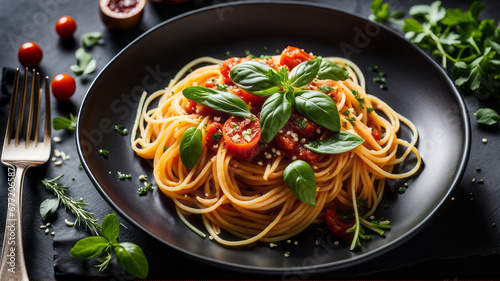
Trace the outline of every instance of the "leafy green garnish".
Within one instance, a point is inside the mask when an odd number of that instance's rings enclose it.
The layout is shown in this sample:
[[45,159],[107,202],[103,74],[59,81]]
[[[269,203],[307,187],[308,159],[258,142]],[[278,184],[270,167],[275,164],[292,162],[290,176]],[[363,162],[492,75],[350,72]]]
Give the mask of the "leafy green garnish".
[[99,149],[98,153],[99,155],[104,157],[104,158],[108,159],[109,155],[109,151],[105,149]]
[[91,32],[83,35],[82,38],[81,42],[82,46],[88,48],[98,43],[102,38],[102,34],[99,32]]
[[132,177],[132,174],[126,174],[119,172],[117,172],[118,176],[120,180],[129,179],[133,178]]
[[126,272],[142,279],[147,277],[149,269],[147,258],[141,248],[136,244],[129,242],[124,242],[118,243],[117,239],[119,235],[119,222],[115,214],[113,213],[108,215],[103,219],[101,236],[98,235],[84,238],[78,241],[70,251],[70,256],[82,259],[90,259],[104,252],[104,255],[96,260],[101,263],[97,265],[100,271],[104,270],[111,261],[113,250],[116,256],[116,260]]
[[152,183],[148,184],[145,182],[144,181],[144,186],[138,189],[138,195],[142,196],[147,194],[147,192],[152,191],[153,191],[153,185]]
[[76,128],[77,124],[77,118],[71,113],[70,112],[69,117],[70,118],[61,117],[57,117],[53,118],[52,123],[53,129],[56,130],[68,129],[70,132],[74,132]]
[[[83,224],[87,230],[88,230],[94,235],[98,235],[101,230],[101,226],[97,223],[97,219],[94,218],[94,214],[84,209],[88,204],[80,200],[75,200],[67,195],[66,196],[67,187],[63,185],[59,185],[56,181],[60,179],[64,175],[61,175],[51,180],[45,179],[40,181],[45,187],[46,189],[51,191],[58,197],[57,201],[65,207],[65,209],[69,210],[75,215],[77,219],[78,225]],[[57,208],[55,205],[55,201],[50,201],[45,200],[40,207],[40,212],[42,217],[48,218]]]
[[301,201],[309,205],[314,206],[316,205],[316,182],[313,169],[308,163],[302,160],[296,160],[288,165],[285,169],[283,174],[285,183],[295,196]]
[[399,10],[391,12],[390,8],[388,3],[383,3],[383,0],[374,0],[371,4],[371,9],[372,13],[369,18],[375,21],[380,23],[385,24],[390,21],[395,23],[397,24],[401,24],[398,20],[404,17],[404,12]]
[[497,124],[500,120],[500,116],[495,110],[488,108],[481,108],[475,112],[475,115],[477,119],[477,123],[488,125],[492,125]]
[[181,160],[185,167],[189,169],[193,168],[196,164],[202,152],[202,134],[200,130],[195,127],[191,127],[186,130],[182,135],[179,147],[179,152]]
[[115,125],[114,130],[118,133],[122,135],[127,135],[128,132],[127,127],[126,129],[124,125]]
[[493,19],[478,20],[478,16],[485,7],[484,3],[480,1],[473,1],[468,10],[464,11],[457,9],[446,9],[442,6],[440,1],[435,1],[430,5],[416,5],[410,8],[409,14],[413,17],[405,19],[403,29],[406,38],[421,48],[440,58],[442,66],[447,68],[447,61],[454,64],[450,75],[456,86],[465,91],[476,91],[480,94],[490,94],[500,97],[500,40],[500,26],[496,25]]
[[355,148],[363,143],[364,139],[345,131],[339,131],[338,133],[334,134],[327,138],[323,140],[319,141],[313,141],[303,146],[319,154],[337,154],[349,151]]
[[45,199],[40,205],[40,213],[42,217],[42,220],[45,220],[49,218],[52,214],[56,212],[58,207],[59,207],[59,199]]
[[77,64],[76,65],[72,65],[71,64],[70,69],[76,76],[89,74],[95,71],[96,67],[96,61],[91,55],[86,52],[84,48],[78,48],[75,53],[75,56],[77,60]]
[[183,94],[186,98],[195,102],[217,110],[231,115],[250,118],[251,114],[250,111],[245,103],[242,99],[235,95],[228,92],[207,88],[200,86],[192,86],[184,89]]

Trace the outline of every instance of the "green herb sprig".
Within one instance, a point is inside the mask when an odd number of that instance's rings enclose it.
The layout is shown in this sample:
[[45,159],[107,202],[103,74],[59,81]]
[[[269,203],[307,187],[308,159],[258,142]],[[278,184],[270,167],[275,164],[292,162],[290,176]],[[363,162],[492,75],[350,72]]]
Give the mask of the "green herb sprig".
[[480,1],[473,1],[468,10],[464,11],[457,9],[447,9],[443,7],[440,1],[435,1],[430,5],[416,5],[411,7],[409,11],[411,18],[406,18],[402,29],[405,33],[405,37],[421,48],[440,58],[442,66],[446,68],[449,60],[453,65],[450,75],[456,86],[463,90],[472,92],[476,91],[480,94],[488,94],[499,97],[500,83],[500,26],[496,25],[494,19],[478,20],[478,16],[485,7],[484,3]]
[[54,130],[60,130],[65,129],[73,133],[76,129],[77,123],[77,118],[71,113],[70,112],[69,117],[70,118],[62,117],[54,117],[52,121],[52,125]]
[[[76,200],[66,194],[67,190],[66,186],[57,184],[57,181],[65,175],[61,175],[51,180],[47,179],[41,180],[46,189],[52,191],[59,199],[48,199],[42,202],[40,206],[40,211],[42,219],[46,219],[56,211],[59,205],[63,205],[66,209],[71,211],[76,217],[78,225],[83,224],[86,230],[90,231],[91,235],[99,235],[102,227],[97,223],[98,219],[94,218],[94,214],[84,209],[89,205],[81,200]],[[57,200],[57,206],[55,201],[55,200]]]
[[115,253],[117,262],[121,265],[126,272],[142,279],[147,277],[149,269],[148,261],[142,249],[136,244],[129,242],[124,242],[118,243],[119,229],[119,222],[115,214],[113,213],[108,215],[103,219],[101,236],[98,235],[84,238],[78,241],[70,251],[70,256],[82,259],[90,259],[102,253],[104,253],[96,260],[101,263],[97,265],[99,271],[103,271],[109,264],[112,258],[113,251]]

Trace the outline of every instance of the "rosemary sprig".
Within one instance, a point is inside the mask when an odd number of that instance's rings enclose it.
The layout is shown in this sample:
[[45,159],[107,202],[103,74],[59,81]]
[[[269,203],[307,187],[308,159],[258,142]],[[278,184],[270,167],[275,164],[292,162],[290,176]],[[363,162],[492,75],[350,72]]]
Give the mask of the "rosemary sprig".
[[78,225],[83,224],[86,230],[90,231],[92,235],[98,235],[101,231],[101,226],[97,223],[97,219],[94,218],[94,214],[84,209],[89,205],[81,200],[76,200],[66,194],[67,190],[67,187],[63,185],[60,185],[55,182],[64,176],[63,174],[51,180],[47,179],[41,180],[42,184],[46,187],[47,190],[51,190],[58,198],[60,204],[64,205],[65,209],[69,209],[77,218]]

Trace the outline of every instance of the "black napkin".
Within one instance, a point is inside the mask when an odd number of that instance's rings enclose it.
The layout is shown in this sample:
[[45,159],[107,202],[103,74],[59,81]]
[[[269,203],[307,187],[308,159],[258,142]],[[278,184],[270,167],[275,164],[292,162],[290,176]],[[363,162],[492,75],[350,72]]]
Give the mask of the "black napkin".
[[[367,276],[391,277],[398,278],[391,273],[399,269],[404,272],[405,268],[428,261],[451,260],[469,257],[489,256],[500,250],[500,239],[493,224],[495,218],[499,218],[494,196],[472,196],[470,179],[477,176],[476,165],[487,166],[489,150],[477,151],[482,148],[480,144],[473,155],[480,155],[484,162],[479,162],[478,157],[473,157],[461,183],[446,200],[422,231],[401,245],[374,259],[354,267],[349,267],[329,273],[301,272],[295,277],[299,278],[351,278]],[[277,275],[265,276],[258,273],[242,273],[235,270],[224,269],[204,262],[177,251],[153,238],[131,224],[118,215],[121,224],[119,242],[133,242],[143,249],[149,262],[150,273],[147,278],[168,279],[258,279],[266,278],[280,279],[285,277]],[[24,208],[29,208],[30,219],[36,225],[41,223],[41,219],[35,210],[45,198],[55,198],[36,180],[44,178],[54,178],[62,173],[66,175],[57,182],[68,186],[68,195],[78,198],[89,204],[88,208],[101,222],[105,215],[115,212],[99,194],[84,171],[79,165],[74,135],[64,131],[53,131],[53,136],[58,136],[64,140],[59,143],[53,143],[53,149],[59,149],[72,157],[59,166],[48,163],[41,169],[34,169],[25,182],[25,188],[35,190],[38,194],[29,194],[23,201]],[[70,250],[77,241],[90,235],[84,228],[76,225],[72,227],[67,226],[64,221],[75,221],[75,216],[61,206],[52,217],[50,231],[54,231],[53,242],[53,262],[55,278],[59,280],[98,279],[130,280],[134,277],[125,272],[114,260],[104,272],[98,272],[96,258],[85,260],[74,258],[69,255]],[[3,68],[0,101],[2,112],[0,118],[4,127],[15,69]],[[42,237],[43,243],[48,243],[43,233],[30,233],[25,254],[29,266],[36,266],[37,262],[30,262],[29,257],[35,252],[47,246],[31,245]],[[481,186],[483,194],[494,194],[493,186],[487,183]],[[52,117],[66,115],[59,112],[61,106],[53,106]],[[420,271],[420,278],[430,277]],[[465,272],[459,267],[456,272]]]

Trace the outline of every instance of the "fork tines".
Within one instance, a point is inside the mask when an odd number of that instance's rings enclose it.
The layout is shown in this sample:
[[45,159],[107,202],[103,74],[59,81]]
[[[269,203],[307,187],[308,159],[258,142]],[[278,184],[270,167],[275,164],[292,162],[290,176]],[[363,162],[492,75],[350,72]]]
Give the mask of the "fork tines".
[[[20,92],[19,90],[20,71],[18,67],[15,74],[14,81],[10,103],[9,113],[4,143],[9,145],[12,139],[17,147],[24,138],[26,149],[30,146],[31,139],[37,147],[39,140],[39,135],[40,117],[42,113],[41,108],[42,90],[40,87],[40,74],[33,69],[32,74],[30,91],[28,97],[28,80],[29,70],[25,67],[25,74],[21,86]],[[45,79],[45,101],[44,142],[50,137],[50,95],[48,76]],[[25,107],[27,102],[29,102],[29,110],[25,113]],[[18,118],[15,118],[17,110]],[[19,103],[18,101],[19,94]]]

